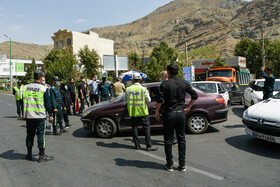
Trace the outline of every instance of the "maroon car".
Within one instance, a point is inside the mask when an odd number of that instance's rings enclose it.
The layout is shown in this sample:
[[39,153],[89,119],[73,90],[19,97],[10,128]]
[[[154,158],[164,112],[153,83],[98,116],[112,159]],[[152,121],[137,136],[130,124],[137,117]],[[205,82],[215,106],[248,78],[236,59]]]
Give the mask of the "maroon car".
[[[128,114],[126,103],[124,98],[125,94],[124,94],[110,101],[99,103],[86,109],[82,115],[81,120],[85,129],[96,133],[98,137],[109,138],[114,136],[118,132],[128,131],[131,130],[131,119]],[[192,133],[199,134],[204,133],[207,129],[209,124],[219,123],[227,120],[227,116],[228,110],[225,106],[225,102],[222,96],[213,94],[210,95],[196,89],[198,94],[198,98],[188,114],[186,116],[187,123],[186,127],[188,131]],[[162,128],[162,122],[159,122],[154,118],[156,106],[156,97],[160,84],[161,83],[148,83],[146,84],[141,84],[146,87],[147,87],[150,93],[152,101],[148,103],[149,112],[151,128]],[[190,96],[188,93],[186,96],[186,107],[190,100]]]

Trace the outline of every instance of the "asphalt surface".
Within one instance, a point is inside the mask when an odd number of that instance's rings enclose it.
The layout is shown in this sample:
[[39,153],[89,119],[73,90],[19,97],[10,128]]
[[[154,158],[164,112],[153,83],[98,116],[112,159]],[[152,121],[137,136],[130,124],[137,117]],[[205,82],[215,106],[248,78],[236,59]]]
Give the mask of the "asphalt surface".
[[[0,93],[0,176],[1,186],[18,186],[22,187],[53,186],[164,186],[174,185],[179,186],[280,186],[280,145],[251,138],[245,134],[241,119],[244,108],[240,105],[230,106],[227,122],[212,125],[205,134],[199,135],[186,134],[187,150],[187,172],[179,172],[174,164],[174,172],[163,171],[165,160],[162,131],[152,131],[152,143],[159,148],[157,152],[147,152],[145,150],[135,151],[130,132],[118,134],[113,139],[101,139],[84,130],[78,116],[70,116],[70,121],[73,126],[68,132],[60,136],[54,136],[47,130],[46,154],[55,157],[53,161],[45,163],[38,163],[38,151],[36,137],[33,146],[34,162],[24,160],[26,152],[25,141],[26,134],[25,121],[17,120],[15,100],[13,96]],[[178,158],[177,147],[174,147],[173,152],[176,165]],[[142,146],[144,149],[144,136],[140,132]]]

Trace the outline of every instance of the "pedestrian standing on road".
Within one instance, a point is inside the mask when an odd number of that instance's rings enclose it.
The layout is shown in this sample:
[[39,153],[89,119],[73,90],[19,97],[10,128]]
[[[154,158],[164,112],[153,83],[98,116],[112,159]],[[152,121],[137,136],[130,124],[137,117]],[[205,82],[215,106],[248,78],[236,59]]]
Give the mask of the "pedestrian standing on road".
[[[160,74],[160,82],[163,82],[168,80],[168,76],[167,71],[162,71]],[[176,133],[174,129],[173,140],[172,142],[174,146],[178,146],[178,140],[177,142]],[[160,111],[163,111],[163,109],[160,109]]]
[[[74,80],[75,79],[71,78],[70,77],[68,85],[68,89],[70,93],[71,98],[71,102],[73,113],[73,115],[76,115],[76,109],[75,105],[76,103],[76,90],[74,82]],[[70,114],[71,116],[71,113]]]
[[125,92],[125,87],[123,83],[121,83],[121,78],[118,77],[117,76],[116,81],[113,85],[114,96],[117,97]]
[[85,91],[85,84],[84,86],[85,82],[85,78],[81,77],[81,82],[78,87],[78,95],[81,105],[80,104],[79,114],[83,114],[82,113],[85,108],[85,104],[84,101],[85,103],[85,98],[86,96],[84,95]]
[[128,87],[125,93],[125,97],[126,99],[128,112],[130,117],[131,117],[131,121],[133,136],[134,143],[135,145],[135,149],[139,150],[140,148],[140,142],[138,138],[138,127],[141,123],[145,131],[146,151],[155,151],[158,149],[152,145],[151,139],[150,126],[149,113],[147,103],[151,101],[150,95],[148,90],[140,84],[140,82],[142,78],[140,74],[136,73],[132,75],[133,83],[134,83],[132,86]]
[[263,100],[265,100],[273,96],[274,87],[275,79],[274,75],[272,73],[272,68],[270,67],[262,67],[261,70],[261,76],[265,79],[264,83],[263,92]]
[[98,85],[99,97],[100,98],[99,101],[101,102],[109,100],[114,98],[113,95],[111,87],[112,86],[108,83],[107,78],[108,77],[104,76],[102,78],[102,82]]
[[21,119],[23,114],[23,101],[22,97],[23,89],[22,81],[20,79],[17,84],[19,84],[13,88],[13,95],[15,95],[16,104],[17,108],[18,119]]
[[[51,86],[50,85],[46,83],[46,81],[45,77],[42,77],[41,80],[41,84],[45,86],[46,88],[46,92],[51,99],[51,92],[50,94]],[[48,124],[50,123],[47,121],[46,122],[46,127],[47,129],[51,129],[52,124]],[[48,113],[47,114],[48,116]]]
[[[185,116],[190,110],[198,96],[196,92],[190,85],[188,82],[177,77],[178,71],[178,65],[172,64],[167,67],[168,78],[170,79],[161,83],[160,88],[159,95],[156,106],[156,111],[155,116],[156,120],[160,121],[159,110],[163,102],[163,106],[164,112],[162,116],[163,121],[164,137],[166,161],[165,169],[169,171],[173,171],[173,166],[172,145],[174,130],[175,129],[178,142],[179,158],[179,164],[178,171],[186,171],[185,162],[186,145],[185,144],[185,125],[186,121]],[[185,96],[188,92],[191,96],[191,100],[186,109],[185,106]]]
[[89,106],[89,91],[87,82],[84,83],[85,90],[83,94],[84,94],[86,103],[87,103],[88,108]]
[[[54,85],[51,90],[52,102],[54,115],[53,128],[53,135],[59,135],[62,133],[68,132],[64,129],[62,122],[63,124],[62,117],[63,119],[62,112],[62,98],[59,87],[60,87],[60,80],[57,76],[53,76],[53,81]],[[58,133],[57,128],[57,124],[59,124],[60,129],[60,133]]]
[[72,126],[71,124],[70,126],[69,119],[69,115],[71,111],[70,107],[72,102],[71,103],[71,98],[70,93],[69,93],[67,84],[63,83],[61,85],[60,91],[62,98],[62,111],[63,119],[65,123],[65,128],[73,127]]
[[97,75],[94,75],[93,79],[87,84],[90,86],[90,98],[91,106],[95,104],[93,103],[96,102],[96,104],[99,103],[98,88],[98,82]]
[[45,155],[45,134],[46,110],[49,114],[51,123],[53,120],[52,112],[50,104],[50,98],[46,91],[46,87],[41,84],[42,77],[44,77],[44,73],[40,70],[35,70],[34,75],[34,82],[25,86],[23,90],[23,97],[24,111],[23,118],[26,119],[26,124],[27,132],[26,141],[27,151],[26,160],[32,161],[32,149],[34,141],[35,134],[37,134],[38,141],[39,155],[39,162],[44,162],[48,161],[53,160],[53,156],[49,156]]

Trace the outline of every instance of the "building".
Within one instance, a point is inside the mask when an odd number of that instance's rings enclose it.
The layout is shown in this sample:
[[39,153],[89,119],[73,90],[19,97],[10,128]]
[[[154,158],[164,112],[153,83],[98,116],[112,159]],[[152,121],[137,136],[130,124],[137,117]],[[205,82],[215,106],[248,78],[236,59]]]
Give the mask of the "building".
[[107,39],[103,38],[100,38],[98,34],[91,31],[89,31],[82,33],[73,31],[65,30],[59,30],[58,32],[54,33],[54,35],[52,38],[54,42],[54,48],[57,49],[61,49],[67,47],[68,47],[73,50],[73,53],[77,55],[80,49],[84,48],[87,45],[90,50],[94,49],[98,54],[100,58],[100,63],[103,67],[103,56],[106,55],[114,55],[114,41],[112,40]]
[[[24,76],[26,75],[26,67],[32,63],[32,60],[27,60],[11,59],[12,65],[12,75],[13,77]],[[0,78],[3,79],[9,79],[10,77],[10,59],[8,59],[7,60],[6,55],[0,55]],[[44,65],[42,61],[35,61],[36,64],[38,69],[42,69],[43,71]]]

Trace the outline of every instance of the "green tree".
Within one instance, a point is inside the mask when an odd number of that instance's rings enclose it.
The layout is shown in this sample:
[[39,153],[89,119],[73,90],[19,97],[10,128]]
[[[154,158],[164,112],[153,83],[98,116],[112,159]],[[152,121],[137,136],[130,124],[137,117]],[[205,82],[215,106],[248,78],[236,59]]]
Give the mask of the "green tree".
[[51,51],[43,61],[45,66],[45,70],[46,78],[48,83],[51,84],[53,75],[54,76],[58,76],[62,81],[67,81],[68,79],[76,76],[78,71],[77,64],[78,66],[78,62],[75,55],[73,53],[69,48],[64,48],[66,49],[55,49]]
[[25,76],[20,78],[20,79],[23,83],[24,84],[28,84],[33,82],[34,80],[34,72],[37,68],[37,66],[34,57],[32,60],[32,63],[26,67],[26,72],[27,72]]
[[280,41],[276,40],[274,41],[269,43],[269,44],[266,48],[266,60],[265,58],[266,64],[267,66],[271,66],[272,67],[274,76],[276,76],[278,78],[280,74]]
[[214,66],[227,66],[226,59],[219,56],[216,58],[215,58],[214,62]]
[[170,63],[175,62],[178,56],[178,55],[174,48],[169,47],[167,43],[163,41],[161,41],[159,46],[153,48],[152,55],[151,53],[150,59],[151,57],[151,62],[147,64],[146,69],[146,73],[148,77],[147,80],[148,82],[152,82],[159,81],[160,72],[167,69],[167,67]]
[[89,49],[86,45],[83,49],[80,49],[78,56],[80,60],[81,65],[83,66],[83,70],[82,70],[85,75],[87,75],[87,77],[92,78],[94,75],[99,73],[99,71],[98,71],[101,66],[99,64],[99,56],[95,50],[94,49],[90,50]]
[[128,55],[128,61],[129,69],[132,70],[140,72],[143,72],[145,70],[145,66],[141,60],[139,55],[134,51],[132,53],[131,51]]

